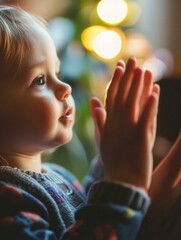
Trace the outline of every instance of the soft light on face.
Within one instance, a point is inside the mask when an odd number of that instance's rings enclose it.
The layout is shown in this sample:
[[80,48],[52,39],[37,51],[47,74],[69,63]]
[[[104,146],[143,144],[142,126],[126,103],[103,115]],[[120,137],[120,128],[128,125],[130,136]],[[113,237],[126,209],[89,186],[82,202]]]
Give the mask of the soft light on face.
[[[58,79],[59,66],[56,51],[52,40],[47,32],[43,28],[35,24],[33,33],[27,33],[30,40],[29,45],[29,49],[26,51],[21,73],[13,80],[10,78],[3,87],[4,94],[1,96],[3,111],[0,112],[3,116],[3,125],[0,130],[4,131],[3,135],[4,139],[3,144],[8,143],[8,148],[13,148],[17,151],[22,151],[29,152],[46,150],[53,147],[57,147],[68,142],[72,137],[72,129],[74,122],[75,106],[71,94],[71,90],[70,86]],[[11,76],[13,76],[13,72],[11,72]]]

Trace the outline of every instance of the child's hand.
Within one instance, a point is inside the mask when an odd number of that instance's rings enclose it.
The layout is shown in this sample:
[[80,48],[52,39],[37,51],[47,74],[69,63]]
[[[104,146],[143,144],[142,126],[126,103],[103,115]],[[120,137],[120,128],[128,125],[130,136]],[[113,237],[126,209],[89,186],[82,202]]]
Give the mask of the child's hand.
[[[141,68],[136,68],[136,60],[132,58],[127,62],[126,70],[122,62],[118,63],[112,80],[107,91],[106,106],[106,115],[104,109],[97,100],[97,107],[94,111],[94,120],[99,129],[97,132],[101,132],[101,140],[100,145],[101,153],[104,164],[105,180],[110,181],[125,182],[146,189],[150,186],[152,170],[152,149],[155,137],[156,121],[159,93],[159,87],[156,85],[153,86],[152,76],[149,71],[144,72]],[[93,101],[95,105],[96,100]]]
[[94,134],[97,148],[100,153],[100,149],[101,133],[103,128],[106,120],[106,111],[102,103],[99,98],[93,97],[92,96],[90,103],[91,114],[93,119],[94,125]]
[[[96,145],[99,151],[100,151],[101,134],[106,120],[106,111],[101,101],[96,97],[92,97],[90,103],[91,114],[93,119],[94,125],[95,137]],[[121,60],[117,63],[117,67],[119,66],[125,69],[125,63]],[[109,103],[108,101],[107,101],[110,106],[111,103],[111,98]],[[109,87],[110,81],[107,88]]]

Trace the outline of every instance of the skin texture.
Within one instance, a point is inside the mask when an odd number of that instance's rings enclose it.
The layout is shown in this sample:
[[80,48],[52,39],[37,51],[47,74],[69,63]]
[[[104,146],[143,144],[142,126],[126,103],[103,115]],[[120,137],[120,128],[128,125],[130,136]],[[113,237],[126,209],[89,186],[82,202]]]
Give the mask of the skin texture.
[[[40,171],[41,153],[42,151],[59,146],[68,142],[72,137],[72,128],[74,123],[75,109],[74,102],[71,93],[71,87],[67,84],[63,82],[58,78],[59,68],[59,62],[54,45],[48,33],[42,28],[36,24],[34,24],[34,37],[29,33],[29,48],[26,53],[22,68],[18,75],[14,75],[13,71],[8,75],[12,76],[7,79],[0,79],[1,96],[0,97],[0,120],[1,124],[0,129],[1,134],[0,145],[0,155],[7,159],[10,166],[14,166],[25,169]],[[27,157],[28,161],[25,160]]]
[[153,81],[151,73],[136,67],[136,61],[134,58],[130,58],[125,66],[123,62],[118,62],[116,69],[111,82],[108,87],[105,105],[105,109],[99,99],[93,98],[91,101],[91,107],[95,125],[95,129],[97,140],[97,144],[100,150],[104,164],[105,180],[108,181],[125,182],[142,188],[148,190],[151,183],[153,160],[152,151],[156,130],[156,119],[158,106],[159,92],[159,88]]

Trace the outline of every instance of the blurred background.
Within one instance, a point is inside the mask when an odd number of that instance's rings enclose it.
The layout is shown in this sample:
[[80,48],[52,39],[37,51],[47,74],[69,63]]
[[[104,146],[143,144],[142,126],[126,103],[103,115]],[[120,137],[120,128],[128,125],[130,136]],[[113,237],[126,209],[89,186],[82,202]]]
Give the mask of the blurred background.
[[[48,20],[50,32],[55,43],[61,62],[61,70],[64,80],[72,86],[73,90],[73,95],[76,103],[77,113],[74,131],[74,136],[71,142],[64,146],[55,150],[44,157],[51,162],[55,162],[64,166],[69,169],[81,180],[87,172],[89,164],[96,154],[96,150],[94,138],[94,129],[90,114],[89,101],[91,96],[97,96],[102,99],[104,98],[104,92],[114,70],[116,63],[119,59],[127,60],[131,56],[135,56],[138,60],[138,64],[151,70],[156,81],[163,79],[179,78],[181,71],[181,45],[180,16],[181,2],[178,0],[167,1],[169,0],[90,0],[20,0],[14,1],[2,0],[1,3],[17,4],[31,12],[40,15]],[[181,128],[179,124],[177,131]],[[169,103],[172,98],[170,95]],[[160,148],[156,148],[158,152]]]

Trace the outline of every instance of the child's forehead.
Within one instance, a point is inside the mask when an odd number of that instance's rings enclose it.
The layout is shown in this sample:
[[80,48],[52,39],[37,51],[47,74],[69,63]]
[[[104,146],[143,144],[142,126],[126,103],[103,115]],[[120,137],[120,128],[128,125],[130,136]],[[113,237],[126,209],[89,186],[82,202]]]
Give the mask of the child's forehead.
[[[50,59],[43,57],[45,56],[39,55],[35,55],[34,57],[29,60],[27,66],[26,65],[25,70],[31,71],[32,70],[36,68],[45,66],[49,60]],[[55,56],[53,60],[52,62],[51,60],[51,64],[54,64],[55,67],[58,68],[60,67],[60,63],[61,63],[57,56]]]
[[42,52],[46,55],[47,53],[47,58],[51,57],[52,55],[55,59],[56,57],[60,65],[60,60],[58,60],[57,53],[54,42],[53,41],[49,33],[44,29],[38,26],[35,26],[35,30],[31,35],[31,33],[27,35],[28,48],[24,50],[27,54],[27,58],[29,54],[32,55],[32,52],[36,57],[36,62],[43,62],[41,54],[39,57],[39,53],[43,53]]
[[8,59],[11,55],[15,55],[17,58],[16,54],[18,55],[22,48],[25,52],[32,39],[38,38],[39,32],[42,32],[44,28],[43,27],[38,20],[38,19],[32,17],[28,13],[24,13],[24,12],[17,9],[6,8],[2,9],[0,5],[0,36],[1,34],[0,43],[0,50],[1,48],[0,57],[3,58]]
[[[0,9],[0,20],[2,17],[7,24],[1,24],[1,20],[0,23],[0,31],[4,37],[4,39],[2,38],[0,42],[0,49],[3,49],[3,52],[0,52],[0,61],[1,66],[5,66],[6,70],[5,72],[8,72],[8,68],[12,68],[21,72],[21,68],[25,66],[25,63],[30,56],[33,56],[32,51],[35,57],[38,53],[40,49],[46,48],[47,48],[47,53],[51,46],[50,54],[51,52],[55,59],[57,56],[54,44],[47,29],[46,25],[37,18],[32,16],[29,14],[20,10],[15,9],[11,9],[7,10],[9,15],[9,19],[12,21],[7,20],[3,15],[1,17],[1,6]],[[11,17],[10,11],[17,13]],[[58,60],[56,60],[58,65],[60,64]],[[2,54],[2,60],[1,58]]]

